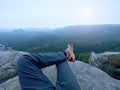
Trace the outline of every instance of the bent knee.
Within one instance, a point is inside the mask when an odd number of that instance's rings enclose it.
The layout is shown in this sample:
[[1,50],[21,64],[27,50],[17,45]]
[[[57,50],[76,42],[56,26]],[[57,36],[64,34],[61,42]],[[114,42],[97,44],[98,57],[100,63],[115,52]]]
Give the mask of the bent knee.
[[22,55],[17,61],[17,67],[18,69],[22,67],[23,66],[27,65],[27,63],[28,63],[30,59],[29,55]]

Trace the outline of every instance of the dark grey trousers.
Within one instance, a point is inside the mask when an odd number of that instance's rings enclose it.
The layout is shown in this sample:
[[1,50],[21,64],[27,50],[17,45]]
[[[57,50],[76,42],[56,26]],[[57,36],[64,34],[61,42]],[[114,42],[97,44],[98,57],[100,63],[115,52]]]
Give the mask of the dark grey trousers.
[[[50,53],[38,54],[34,54],[24,55],[21,57],[20,58],[17,62],[17,66],[19,77],[19,79],[22,90],[80,90],[80,86],[79,86],[77,81],[67,62],[66,59],[66,58],[63,52],[59,52],[55,53]],[[57,76],[56,87],[51,83],[49,79],[45,76],[41,70],[43,68],[54,64],[56,64],[57,68]]]

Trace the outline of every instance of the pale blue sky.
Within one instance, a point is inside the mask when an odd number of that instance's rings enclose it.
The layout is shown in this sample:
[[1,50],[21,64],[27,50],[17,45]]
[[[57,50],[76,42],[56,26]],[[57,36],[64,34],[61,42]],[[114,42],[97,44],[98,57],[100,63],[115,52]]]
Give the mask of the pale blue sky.
[[77,25],[96,24],[120,24],[120,0],[0,0],[0,28],[33,28],[38,27],[36,28],[50,27],[54,28],[55,27],[61,27],[71,25]]

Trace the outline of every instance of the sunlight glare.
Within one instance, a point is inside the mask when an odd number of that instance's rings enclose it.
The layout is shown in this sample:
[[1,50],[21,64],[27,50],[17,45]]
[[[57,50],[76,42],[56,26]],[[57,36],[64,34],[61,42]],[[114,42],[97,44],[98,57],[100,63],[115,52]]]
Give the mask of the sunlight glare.
[[92,10],[88,8],[82,10],[82,15],[83,19],[87,19],[88,20],[92,18]]

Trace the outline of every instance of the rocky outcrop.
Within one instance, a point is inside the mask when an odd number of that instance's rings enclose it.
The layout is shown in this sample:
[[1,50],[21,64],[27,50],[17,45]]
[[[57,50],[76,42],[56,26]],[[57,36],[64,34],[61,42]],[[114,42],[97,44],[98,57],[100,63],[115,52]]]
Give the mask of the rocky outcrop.
[[0,45],[0,51],[12,50],[12,48],[10,47],[5,47],[5,45],[1,44]]
[[[80,86],[81,86],[81,90],[120,90],[120,81],[111,77],[107,74],[101,70],[95,67],[91,67],[93,66],[87,64],[80,61],[77,61],[73,63],[69,62],[69,64],[76,77],[78,81]],[[18,79],[16,67],[16,62],[19,57],[24,54],[28,54],[24,52],[21,52],[13,50],[6,50],[2,49],[0,52],[0,81],[1,83],[2,81],[3,83],[0,84],[0,90],[20,90],[19,80]],[[42,69],[45,74],[51,81],[55,86],[57,75],[56,71],[56,67],[54,64],[53,66],[47,67],[43,69]],[[8,80],[6,81],[4,80]],[[10,78],[12,79],[9,79]],[[4,81],[6,82],[4,82],[3,81]]]
[[10,48],[5,47],[4,45],[0,45],[0,83],[1,83],[11,78],[16,76],[17,75],[16,64],[17,59],[22,55],[26,53],[24,52],[20,52],[13,50]]
[[[69,63],[71,68],[73,71],[75,75],[76,76],[80,86],[81,86],[81,90],[120,90],[120,81],[113,78],[108,75],[104,72],[97,68],[91,66],[85,63],[78,61],[74,62],[76,63]],[[1,84],[0,86],[0,90],[20,90],[19,82],[18,81],[18,77],[16,77],[6,82]],[[56,79],[57,78],[56,75],[57,77],[56,72],[56,66],[54,65],[43,69],[43,71],[47,77],[51,80],[54,85],[55,85]]]
[[0,90],[21,90],[19,83],[18,76],[17,76],[13,78],[8,80],[9,81],[3,82],[5,83],[0,84]]
[[89,60],[89,64],[93,66],[97,67],[104,71],[112,77],[113,77],[120,80],[120,52],[108,52],[97,54],[96,55],[93,51],[92,53]]

